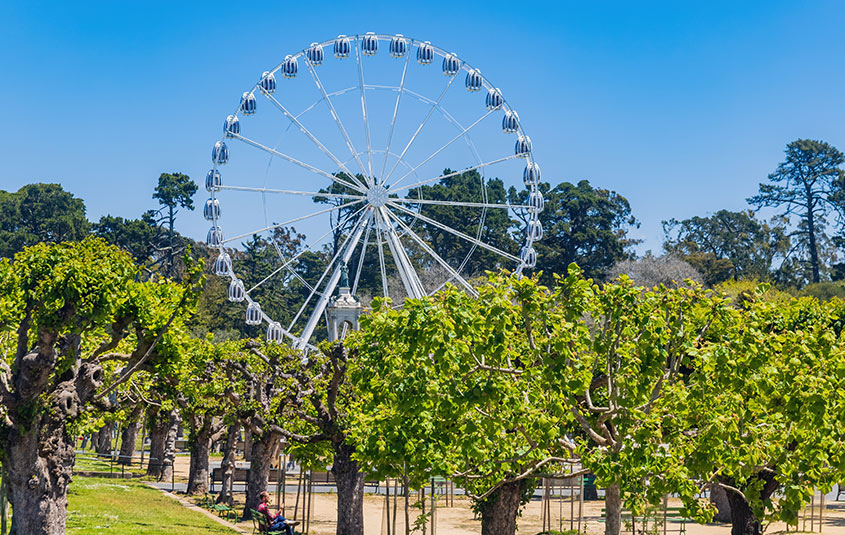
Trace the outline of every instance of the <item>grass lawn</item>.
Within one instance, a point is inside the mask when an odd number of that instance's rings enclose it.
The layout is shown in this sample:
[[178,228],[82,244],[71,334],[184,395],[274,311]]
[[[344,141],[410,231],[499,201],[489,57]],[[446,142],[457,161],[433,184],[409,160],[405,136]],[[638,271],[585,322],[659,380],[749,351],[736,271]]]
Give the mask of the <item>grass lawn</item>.
[[96,458],[96,454],[77,454],[74,467],[74,471],[84,471],[107,472],[112,471],[119,474],[122,470],[127,473],[143,474],[146,473],[145,468],[139,466],[137,462],[129,467],[122,466],[114,462],[110,464],[108,458]]
[[69,508],[66,534],[71,535],[160,535],[205,535],[209,534],[232,535],[236,532],[217,523],[197,512],[187,509],[172,499],[138,481],[95,478],[76,477],[70,487],[68,496]]

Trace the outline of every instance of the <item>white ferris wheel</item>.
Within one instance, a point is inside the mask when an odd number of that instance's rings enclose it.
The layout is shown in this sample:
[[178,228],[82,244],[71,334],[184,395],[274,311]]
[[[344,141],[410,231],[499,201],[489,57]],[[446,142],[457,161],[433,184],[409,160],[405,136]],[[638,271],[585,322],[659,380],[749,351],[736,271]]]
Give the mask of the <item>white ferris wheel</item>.
[[[516,272],[535,267],[536,255],[533,245],[544,233],[538,217],[545,202],[539,189],[540,170],[532,155],[531,142],[502,92],[468,62],[430,43],[398,35],[366,33],[311,44],[262,74],[257,83],[242,95],[236,110],[224,120],[223,136],[212,148],[213,167],[205,178],[210,197],[204,205],[204,216],[211,224],[206,243],[220,251],[213,271],[229,280],[229,301],[246,303],[246,324],[265,325],[268,341],[288,340],[296,348],[307,351],[343,272],[348,271],[352,294],[359,292],[367,280],[371,293],[392,298],[394,303],[430,295],[449,283],[475,295],[470,279],[486,269],[504,268]],[[242,265],[240,251],[256,238],[273,254],[259,264]],[[271,300],[287,317],[276,317],[266,300]]]

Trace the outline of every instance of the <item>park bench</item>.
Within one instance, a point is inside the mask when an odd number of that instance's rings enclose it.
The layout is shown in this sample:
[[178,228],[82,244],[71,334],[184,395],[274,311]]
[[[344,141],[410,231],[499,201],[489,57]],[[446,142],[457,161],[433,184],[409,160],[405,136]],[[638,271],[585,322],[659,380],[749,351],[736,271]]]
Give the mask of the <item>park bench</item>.
[[237,519],[237,514],[235,510],[227,505],[225,504],[219,503],[211,506],[210,509],[218,514],[221,518],[225,516],[228,519]]
[[[254,509],[250,509],[251,517],[253,524],[253,534],[259,533],[269,535],[286,535],[285,530],[277,531],[269,531],[269,527],[265,515]],[[285,522],[294,529],[299,524],[299,521],[288,521]]]

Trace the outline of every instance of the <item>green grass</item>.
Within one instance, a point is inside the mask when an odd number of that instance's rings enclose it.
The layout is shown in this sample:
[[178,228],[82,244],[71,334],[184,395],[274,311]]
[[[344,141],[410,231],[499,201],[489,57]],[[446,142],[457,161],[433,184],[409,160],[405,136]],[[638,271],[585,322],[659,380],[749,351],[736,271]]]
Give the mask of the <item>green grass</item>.
[[[77,454],[74,467],[74,471],[110,472],[110,464],[108,459],[97,459],[94,454]],[[136,462],[130,467],[123,467],[124,472],[129,473],[143,474],[147,471]],[[118,474],[121,474],[121,466],[115,462],[111,466],[111,471]]]
[[90,478],[76,477],[70,487],[68,497],[67,535],[172,535],[176,532],[180,535],[232,535],[236,532],[219,524],[197,512],[186,508],[168,496],[139,482],[122,479]]

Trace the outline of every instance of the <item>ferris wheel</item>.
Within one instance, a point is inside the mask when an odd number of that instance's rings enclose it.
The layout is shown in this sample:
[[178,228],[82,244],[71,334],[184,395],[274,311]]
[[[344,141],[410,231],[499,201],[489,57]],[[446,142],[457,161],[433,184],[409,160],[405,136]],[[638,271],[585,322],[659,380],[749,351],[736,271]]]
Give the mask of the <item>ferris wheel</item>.
[[539,189],[540,169],[533,157],[531,141],[502,92],[467,61],[430,43],[398,35],[366,33],[311,44],[262,74],[255,85],[242,94],[235,110],[224,119],[222,137],[212,148],[213,168],[207,173],[204,216],[211,224],[206,243],[219,251],[213,272],[229,279],[228,300],[246,303],[246,324],[265,325],[268,341],[289,340],[293,347],[307,351],[343,274],[353,294],[364,291],[390,298],[400,307],[404,297],[420,298],[436,292],[448,283],[476,295],[471,279],[487,269],[505,268],[518,273],[537,264],[533,243],[544,236],[539,217],[545,202]]

